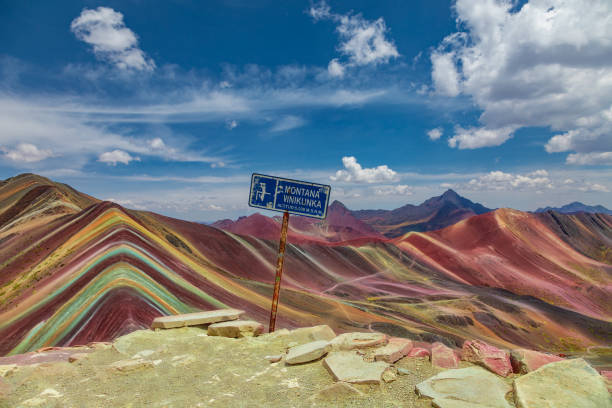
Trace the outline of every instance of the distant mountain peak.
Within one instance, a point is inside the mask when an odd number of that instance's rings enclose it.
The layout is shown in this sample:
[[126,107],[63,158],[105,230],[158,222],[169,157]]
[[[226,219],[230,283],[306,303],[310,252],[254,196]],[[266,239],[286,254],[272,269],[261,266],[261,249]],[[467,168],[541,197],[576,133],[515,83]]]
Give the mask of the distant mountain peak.
[[448,189],[443,193],[441,197],[446,198],[454,198],[459,197],[461,196],[452,189]]
[[612,215],[612,211],[601,205],[596,205],[592,206],[576,201],[567,204],[560,207],[551,207],[539,208],[534,212],[538,213],[550,211],[553,211],[561,213],[576,213],[580,212],[591,213],[602,213]]

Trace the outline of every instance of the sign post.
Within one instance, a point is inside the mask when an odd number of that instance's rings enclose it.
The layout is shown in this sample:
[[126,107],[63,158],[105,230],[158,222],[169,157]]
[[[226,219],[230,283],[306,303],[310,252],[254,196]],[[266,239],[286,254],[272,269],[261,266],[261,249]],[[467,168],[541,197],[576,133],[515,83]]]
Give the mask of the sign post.
[[284,212],[278,254],[274,288],[271,310],[269,328],[269,333],[274,332],[280,288],[280,284],[283,270],[284,258],[289,218],[289,213],[310,217],[322,219],[326,218],[331,186],[325,185],[253,173],[251,183],[249,202],[249,206],[275,211]]
[[270,333],[274,331],[280,287],[280,284],[283,270],[284,256],[286,241],[289,217],[289,213],[285,211],[283,218],[279,248],[276,271],[274,289],[271,310],[269,326],[269,331]]

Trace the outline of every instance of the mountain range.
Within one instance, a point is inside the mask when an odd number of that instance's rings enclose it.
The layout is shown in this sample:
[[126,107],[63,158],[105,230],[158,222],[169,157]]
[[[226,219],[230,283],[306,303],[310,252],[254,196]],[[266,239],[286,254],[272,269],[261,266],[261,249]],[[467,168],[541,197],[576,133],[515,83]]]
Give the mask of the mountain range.
[[537,213],[549,211],[553,211],[568,214],[581,212],[592,213],[601,213],[605,214],[612,215],[612,211],[600,205],[592,206],[586,205],[580,202],[572,202],[572,203],[565,205],[561,207],[552,207],[538,208],[535,212]]
[[[292,217],[277,320],[277,328],[328,324],[338,332],[374,330],[424,341],[438,341],[458,345],[465,339],[478,338],[502,347],[521,347],[560,352],[577,352],[612,343],[612,311],[609,306],[612,288],[612,216],[604,214],[563,214],[552,211],[536,214],[503,208],[487,212],[483,206],[459,211],[477,214],[445,227],[431,231],[399,233],[407,225],[425,225],[412,219],[404,224],[394,211],[376,213],[380,222],[369,224],[372,213],[355,214],[336,201],[331,207],[326,222]],[[0,182],[0,355],[13,354],[59,345],[63,346],[109,340],[149,325],[156,316],[230,307],[245,310],[250,318],[267,324],[273,287],[279,235],[272,230],[279,220],[259,215],[213,227],[148,212],[126,209],[115,203],[100,200],[34,174],[23,174]],[[432,220],[444,213],[461,219],[457,209],[464,201],[450,191],[417,207]],[[232,225],[247,221],[252,233],[231,232]],[[270,235],[258,236],[260,229]]]
[[[460,196],[451,189],[440,196],[431,198],[417,206],[409,204],[393,210],[364,210],[352,211],[339,201],[335,201],[328,207],[328,217],[324,221],[299,216],[291,218],[288,235],[290,242],[322,241],[333,242],[349,241],[359,239],[376,239],[395,238],[412,231],[429,231],[446,227],[477,214],[483,214],[492,210]],[[242,217],[235,221],[227,219],[215,222],[212,226],[238,234],[251,235],[266,239],[278,239],[281,217],[267,217],[257,213],[247,217]]]

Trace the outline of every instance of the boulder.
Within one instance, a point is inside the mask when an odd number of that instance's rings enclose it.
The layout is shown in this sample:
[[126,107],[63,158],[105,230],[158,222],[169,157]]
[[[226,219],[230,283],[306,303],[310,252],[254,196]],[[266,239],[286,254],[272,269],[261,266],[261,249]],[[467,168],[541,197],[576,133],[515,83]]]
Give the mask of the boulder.
[[188,326],[208,324],[238,319],[245,311],[234,309],[219,309],[221,310],[204,311],[200,312],[159,317],[155,318],[151,326],[152,329],[161,328],[172,328]]
[[219,323],[215,323],[208,326],[207,334],[210,336],[218,336],[234,338],[247,337],[252,337],[260,335],[264,329],[263,325],[255,321],[243,321],[238,320],[234,321],[231,321]]
[[429,357],[430,355],[430,351],[424,348],[418,347],[413,347],[407,355],[407,357]]
[[288,364],[297,364],[309,362],[316,360],[327,354],[331,347],[328,341],[322,340],[312,342],[290,348],[287,353],[284,361]]
[[353,386],[348,383],[344,382],[337,382],[321,390],[314,395],[314,398],[329,401],[335,401],[339,400],[342,401],[348,397],[360,397],[364,395],[364,394]]
[[388,338],[384,333],[368,332],[352,332],[350,333],[344,333],[339,335],[330,341],[331,346],[333,351],[350,350],[371,347],[385,345],[388,343]]
[[150,368],[154,366],[153,362],[147,360],[141,359],[127,359],[125,360],[120,360],[109,365],[111,369],[126,373],[146,368]]
[[396,338],[391,338],[386,346],[378,348],[374,353],[374,361],[384,361],[389,363],[393,363],[407,355],[411,350],[413,346],[412,341],[408,339]]
[[509,354],[507,351],[501,350],[480,340],[468,340],[464,342],[462,350],[462,356],[463,360],[480,365],[501,376],[505,377],[513,372]]
[[362,357],[353,351],[339,351],[331,352],[323,361],[324,366],[336,381],[342,381],[350,383],[363,384],[380,384],[384,372],[390,367],[389,364],[381,361],[377,362],[365,362]]
[[578,358],[550,363],[514,380],[514,395],[517,408],[565,407],[596,408],[612,407],[612,398],[607,389],[603,377],[582,358]]
[[459,365],[459,359],[455,352],[450,348],[439,342],[437,342],[432,345],[431,355],[431,359],[432,365],[443,368],[457,368]]
[[416,389],[419,395],[431,398],[434,406],[441,408],[511,408],[505,397],[507,393],[511,391],[511,386],[497,376],[482,368],[476,366],[461,369],[447,370],[417,385]]
[[511,351],[510,356],[511,364],[514,372],[516,373],[525,374],[533,371],[548,363],[564,360],[562,358],[551,354],[547,354],[527,349],[516,349]]

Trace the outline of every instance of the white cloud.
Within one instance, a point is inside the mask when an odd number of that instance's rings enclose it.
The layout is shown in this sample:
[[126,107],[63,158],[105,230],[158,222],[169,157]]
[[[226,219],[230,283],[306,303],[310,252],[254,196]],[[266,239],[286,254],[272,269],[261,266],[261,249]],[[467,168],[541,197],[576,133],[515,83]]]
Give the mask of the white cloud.
[[341,78],[344,76],[345,72],[345,67],[339,62],[337,58],[334,58],[329,62],[328,67],[328,72],[331,77],[334,77]]
[[114,166],[118,163],[128,164],[132,161],[140,161],[140,158],[131,156],[128,152],[123,151],[118,149],[109,152],[105,152],[99,155],[98,161],[106,163]]
[[453,97],[459,95],[459,80],[458,75],[453,58],[453,54],[449,53],[447,54],[435,52],[431,54],[432,70],[432,78],[434,86],[437,92],[441,94]]
[[443,133],[443,129],[439,127],[437,128],[435,128],[428,131],[427,134],[430,139],[434,141],[440,139]]
[[164,142],[161,138],[157,137],[148,141],[149,145],[152,149],[161,150],[166,149],[166,146]]
[[490,146],[497,146],[502,144],[511,137],[516,128],[511,126],[496,129],[490,129],[485,127],[477,128],[471,128],[465,129],[459,126],[457,126],[453,137],[449,138],[448,143],[450,147],[457,147],[460,149],[472,149]]
[[237,120],[229,120],[227,121],[226,122],[226,128],[230,130],[232,130],[237,127],[239,123],[238,122]]
[[274,124],[270,130],[272,132],[281,132],[293,129],[304,126],[306,122],[303,118],[293,115],[287,115],[282,117]]
[[[612,13],[612,3],[608,0],[532,0],[518,7],[514,0],[456,0],[455,7],[460,31],[447,36],[432,53],[432,80],[438,92],[453,96],[461,93],[471,97],[475,104],[483,110],[480,120],[483,132],[472,130],[469,136],[455,138],[452,146],[471,148],[501,144],[512,135],[507,130],[533,126],[549,128],[560,133],[550,139],[545,148],[549,153],[567,151],[586,153],[612,150],[612,31],[609,17]],[[491,130],[505,130],[494,135]]]
[[210,204],[203,207],[204,210],[219,211],[223,211],[227,210],[223,207],[218,205],[212,204]]
[[569,154],[566,159],[566,163],[570,164],[581,165],[612,165],[612,152],[592,152],[590,153],[577,153]]
[[226,163],[222,161],[218,161],[220,162],[214,162],[210,164],[210,167],[213,168],[222,168],[226,167]]
[[342,160],[345,170],[338,170],[335,175],[329,178],[333,181],[367,183],[398,181],[398,174],[386,165],[380,165],[374,168],[363,168],[357,161],[355,157],[351,156],[342,157]]
[[587,192],[603,192],[607,193],[611,191],[610,190],[609,188],[601,184],[589,182],[586,182],[586,183],[576,188],[580,191]]
[[333,20],[337,25],[336,30],[341,38],[337,50],[349,60],[345,63],[335,58],[330,61],[328,71],[331,76],[340,77],[344,75],[345,67],[354,66],[374,65],[386,63],[392,58],[396,58],[400,55],[394,43],[386,38],[387,28],[383,17],[373,21],[369,21],[363,18],[361,14],[348,14],[344,15],[333,13],[324,0],[310,8],[309,12],[315,21],[322,20]]
[[3,154],[3,156],[15,162],[24,162],[29,163],[38,162],[50,157],[54,156],[51,150],[40,149],[35,145],[28,143],[19,143],[15,148],[11,148],[1,147],[0,150]]
[[477,178],[472,179],[462,187],[469,190],[484,191],[535,190],[553,189],[553,184],[546,170],[537,170],[527,174],[517,174],[507,173],[500,171],[493,171]]
[[374,188],[374,194],[379,196],[400,195],[412,195],[413,193],[410,186],[406,185],[389,185],[385,186],[381,186]]
[[312,16],[315,21],[317,20],[328,19],[332,17],[330,6],[324,1],[322,1],[317,4],[313,4],[309,10],[309,14]]
[[124,25],[123,14],[107,7],[99,7],[95,9],[84,9],[78,17],[71,22],[71,30],[79,40],[83,41],[93,46],[93,51],[97,58],[108,61],[123,70],[152,71],[155,67],[154,61],[146,56],[144,52],[138,47],[138,40],[136,34]]

